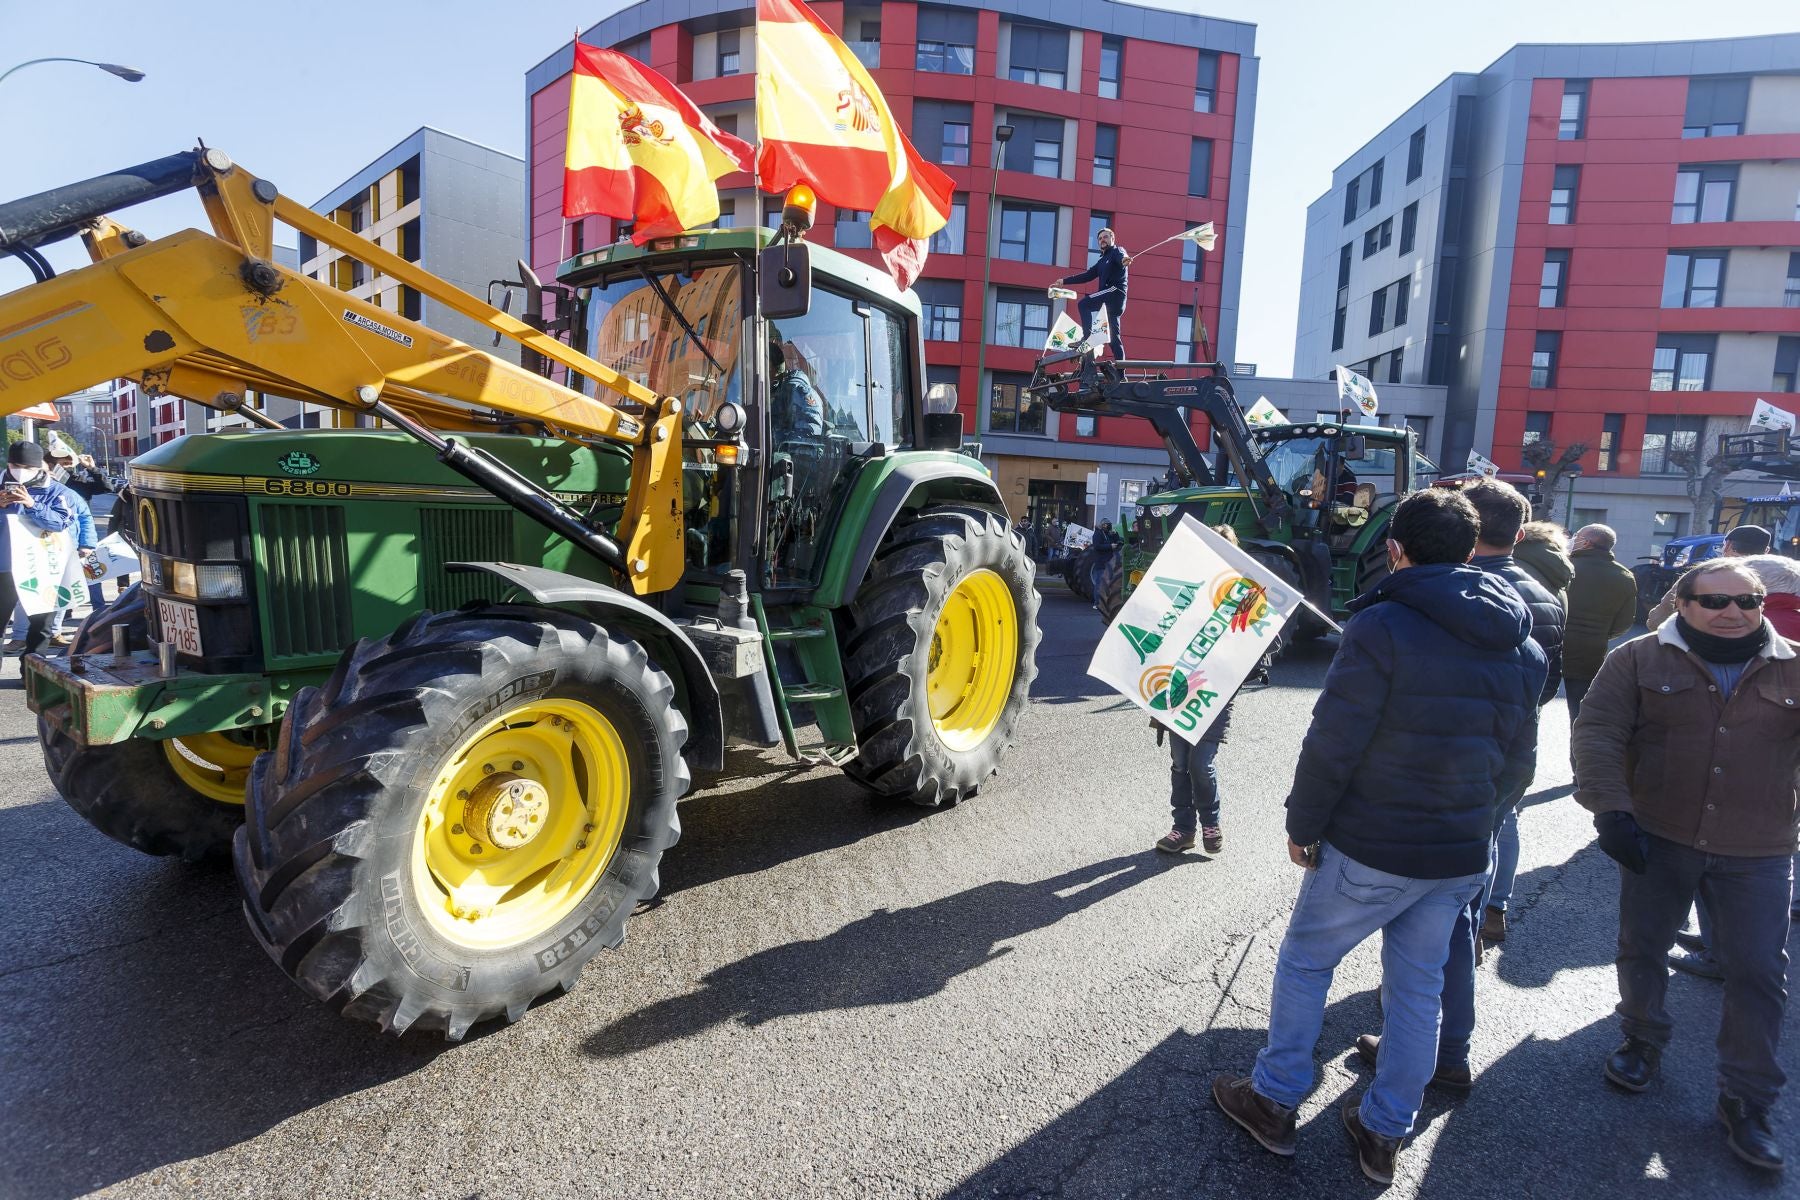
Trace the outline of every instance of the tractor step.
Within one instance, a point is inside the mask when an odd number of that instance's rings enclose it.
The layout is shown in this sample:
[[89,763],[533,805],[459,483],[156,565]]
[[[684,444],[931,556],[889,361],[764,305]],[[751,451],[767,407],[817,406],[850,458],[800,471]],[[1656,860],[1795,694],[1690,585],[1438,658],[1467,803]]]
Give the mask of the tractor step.
[[[832,610],[805,604],[765,608],[760,596],[752,596],[754,612],[765,639],[765,658],[776,696],[778,718],[787,751],[804,761],[841,766],[856,756],[857,750],[854,722],[848,700]],[[806,710],[810,710],[811,724],[816,725],[818,741],[802,746],[797,730],[806,726]]]
[[859,750],[854,744],[828,743],[800,748],[796,753],[801,760],[818,765],[829,765],[835,767],[842,767],[857,756]]
[[790,703],[810,703],[840,698],[843,694],[843,689],[836,686],[806,682],[790,684],[783,682],[781,691]]
[[830,631],[821,626],[802,626],[783,628],[771,627],[768,634],[772,641],[780,642],[827,637]]

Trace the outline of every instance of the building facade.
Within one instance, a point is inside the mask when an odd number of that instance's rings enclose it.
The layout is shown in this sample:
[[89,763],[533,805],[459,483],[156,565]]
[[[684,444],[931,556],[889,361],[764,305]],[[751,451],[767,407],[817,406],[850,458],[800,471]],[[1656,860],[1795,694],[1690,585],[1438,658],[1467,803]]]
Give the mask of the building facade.
[[[889,0],[878,5],[821,2],[813,6],[869,68],[921,154],[941,165],[957,185],[951,223],[936,237],[917,291],[923,305],[929,383],[954,383],[970,440],[978,440],[1013,513],[1115,518],[1169,462],[1148,424],[1136,418],[1078,419],[1044,411],[1022,392],[1061,304],[1047,300],[1045,287],[1090,265],[1099,228],[1111,225],[1128,252],[1210,220],[1220,235],[1211,254],[1179,241],[1134,261],[1125,330],[1127,355],[1139,359],[1232,361],[1237,338],[1238,298],[1257,72],[1253,26],[1104,0],[1084,0],[1049,20],[1030,4]],[[644,0],[581,34],[582,41],[628,53],[670,78],[727,131],[754,138],[754,8],[739,0]],[[574,252],[616,239],[622,223],[605,218],[562,219],[561,192],[572,46],[564,46],[526,76],[530,261],[546,279]],[[759,194],[746,174],[721,179],[721,226],[778,222],[781,197]],[[874,259],[867,215],[821,204],[812,240]],[[1106,474],[1109,491],[1089,506],[1085,481]],[[1001,125],[1012,131],[1002,146],[994,135]]]
[[[1621,558],[1650,553],[1670,537],[1706,530],[1712,515],[1700,483],[1719,434],[1743,430],[1757,397],[1800,411],[1795,379],[1800,371],[1800,33],[1696,42],[1515,47],[1482,72],[1449,77],[1333,171],[1332,189],[1309,207],[1296,348],[1295,375],[1320,377],[1341,362],[1382,380],[1446,385],[1445,455],[1457,466],[1473,447],[1513,471],[1530,443],[1582,444],[1581,475],[1552,511],[1578,524],[1602,520],[1619,531]],[[1734,475],[1726,494],[1765,494],[1774,488]]]

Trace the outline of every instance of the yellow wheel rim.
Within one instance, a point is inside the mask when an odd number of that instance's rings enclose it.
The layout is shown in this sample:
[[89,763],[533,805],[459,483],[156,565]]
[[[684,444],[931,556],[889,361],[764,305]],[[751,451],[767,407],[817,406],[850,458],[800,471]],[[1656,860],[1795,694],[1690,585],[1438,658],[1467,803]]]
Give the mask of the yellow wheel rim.
[[547,699],[515,707],[474,730],[448,755],[432,784],[414,841],[411,875],[414,893],[426,918],[438,933],[463,946],[489,949],[514,945],[547,931],[577,909],[603,875],[619,846],[629,806],[632,778],[624,744],[612,722],[588,704],[569,699]]
[[928,704],[935,732],[946,747],[959,753],[975,748],[990,736],[1000,719],[1010,695],[1016,668],[1019,635],[1015,605],[1004,579],[992,570],[980,569],[964,577],[946,599],[932,633],[927,680]]
[[220,731],[164,740],[162,746],[166,760],[180,780],[197,793],[216,802],[240,806],[244,804],[250,771],[256,757],[261,752],[257,747],[240,742]]

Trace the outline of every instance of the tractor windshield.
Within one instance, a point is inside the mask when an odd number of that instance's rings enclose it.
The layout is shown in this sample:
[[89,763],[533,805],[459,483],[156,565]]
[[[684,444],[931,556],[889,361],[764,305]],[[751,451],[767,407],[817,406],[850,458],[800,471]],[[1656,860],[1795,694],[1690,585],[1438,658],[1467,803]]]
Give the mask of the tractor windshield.
[[[1308,486],[1313,473],[1327,460],[1333,439],[1322,436],[1311,436],[1264,443],[1264,459],[1277,482],[1287,491],[1296,492]],[[1344,466],[1357,480],[1376,483],[1378,492],[1393,491],[1397,446],[1369,441],[1363,458],[1345,461]],[[1428,483],[1438,473],[1435,464],[1415,453],[1413,463],[1414,487]]]
[[1748,501],[1738,520],[1731,523],[1731,527],[1742,525],[1757,525],[1769,530],[1773,537],[1775,552],[1792,554],[1800,543],[1800,500],[1791,501],[1770,499]]
[[625,276],[591,288],[587,301],[588,355],[659,394],[681,397],[689,419],[701,427],[694,433],[706,437],[713,415],[727,402],[741,403],[742,269],[740,265],[647,264],[643,274]]

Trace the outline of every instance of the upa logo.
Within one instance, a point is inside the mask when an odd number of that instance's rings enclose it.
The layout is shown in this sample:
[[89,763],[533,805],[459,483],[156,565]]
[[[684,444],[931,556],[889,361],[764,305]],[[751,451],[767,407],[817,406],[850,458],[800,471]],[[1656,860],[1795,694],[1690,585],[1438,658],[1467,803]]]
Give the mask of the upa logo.
[[322,463],[317,457],[305,451],[294,450],[276,459],[276,465],[283,473],[293,476],[311,476],[321,469]]

